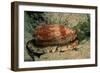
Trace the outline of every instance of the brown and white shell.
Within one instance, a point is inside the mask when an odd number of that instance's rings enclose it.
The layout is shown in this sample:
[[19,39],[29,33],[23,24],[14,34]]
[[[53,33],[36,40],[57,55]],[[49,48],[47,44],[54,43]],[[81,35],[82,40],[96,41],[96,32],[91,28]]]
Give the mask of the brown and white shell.
[[33,32],[35,36],[35,41],[37,45],[60,45],[68,43],[75,40],[77,37],[76,31],[70,28],[63,26],[65,25],[60,25],[50,24],[48,25],[41,25],[37,26],[35,32]]

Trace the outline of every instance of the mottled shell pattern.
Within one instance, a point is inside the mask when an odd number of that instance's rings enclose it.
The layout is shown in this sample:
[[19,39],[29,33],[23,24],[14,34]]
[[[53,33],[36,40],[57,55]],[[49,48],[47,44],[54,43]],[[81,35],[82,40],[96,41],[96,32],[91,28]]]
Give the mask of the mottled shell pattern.
[[33,32],[35,36],[34,35],[36,43],[36,44],[41,45],[58,45],[56,44],[60,45],[68,43],[75,40],[77,37],[76,31],[70,28],[66,27],[63,25],[58,25],[50,24],[48,25],[41,25],[37,26],[35,32]]

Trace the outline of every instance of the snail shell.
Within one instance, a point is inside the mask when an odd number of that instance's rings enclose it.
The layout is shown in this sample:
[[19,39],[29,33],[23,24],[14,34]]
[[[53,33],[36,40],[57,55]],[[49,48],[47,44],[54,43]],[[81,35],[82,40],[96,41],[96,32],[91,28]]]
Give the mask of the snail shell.
[[47,45],[62,45],[70,42],[76,39],[77,37],[76,31],[70,28],[66,27],[63,25],[58,25],[51,24],[47,25],[41,25],[37,26],[35,32],[33,32],[34,34],[35,39],[35,43],[38,45],[46,46]]

